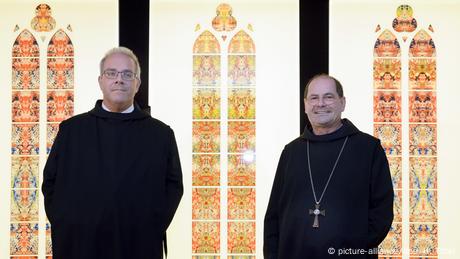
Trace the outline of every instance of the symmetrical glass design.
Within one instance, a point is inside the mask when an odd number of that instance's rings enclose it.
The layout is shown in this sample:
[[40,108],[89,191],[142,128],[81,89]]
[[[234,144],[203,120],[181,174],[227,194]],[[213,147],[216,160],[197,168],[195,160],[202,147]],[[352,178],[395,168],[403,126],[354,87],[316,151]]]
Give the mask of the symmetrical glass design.
[[409,50],[409,93],[408,97],[409,113],[409,198],[409,239],[410,255],[421,257],[438,255],[437,212],[438,203],[437,194],[437,134],[436,69],[436,49],[431,36],[421,28],[415,35],[410,43]]
[[[31,30],[25,29],[20,32],[13,44],[12,51],[12,104],[11,177],[10,242],[10,252],[11,258],[39,258],[39,240],[42,235],[46,238],[45,245],[46,258],[52,258],[51,236],[50,222],[40,225],[45,220],[40,218],[39,207],[41,206],[39,189],[41,182],[39,178],[43,165],[39,165],[40,157],[49,154],[58,130],[60,122],[72,116],[74,112],[74,54],[72,42],[66,32],[62,29],[54,30],[56,22],[51,15],[51,7],[46,4],[41,4],[36,7],[36,15],[31,22]],[[46,81],[41,81],[40,70],[46,66]],[[46,148],[39,145],[42,138],[46,138]],[[40,103],[46,103],[46,109],[40,109]],[[42,43],[49,39],[48,47]],[[39,36],[40,40],[35,39]],[[42,88],[46,85],[46,89]]]
[[220,254],[221,250],[220,238],[221,228],[221,168],[220,164],[221,158],[221,55],[220,43],[211,31],[205,30],[198,36],[193,47],[193,104],[192,147],[193,156],[192,205],[192,254]]
[[374,135],[379,138],[388,158],[395,192],[394,209],[394,222],[386,239],[381,245],[381,251],[386,254],[395,255],[401,255],[402,239],[401,233],[402,225],[402,212],[401,208],[402,188],[402,180],[401,175],[402,161],[401,130],[402,126],[401,115],[401,51],[399,42],[394,34],[388,30],[384,30],[379,36],[374,46]]
[[[411,7],[407,5],[400,5],[397,10],[397,15],[392,24],[394,30],[387,29],[380,33],[374,47],[374,135],[379,138],[388,158],[395,192],[394,209],[394,222],[389,234],[380,247],[380,255],[383,259],[387,257],[398,258],[408,255],[412,258],[437,258],[438,237],[437,230],[437,130],[436,77],[436,49],[432,38],[428,32],[422,29],[416,30],[418,25]],[[403,218],[403,194],[408,194],[409,205],[404,207],[409,209],[409,218]],[[408,62],[402,66],[401,49],[408,57],[403,61]],[[403,236],[408,236],[409,244],[403,244]],[[402,183],[403,175],[408,176],[408,183]],[[407,137],[402,138],[402,130],[408,130]],[[402,105],[403,96],[407,98],[406,107]],[[400,82],[402,77],[408,79],[408,84]],[[408,171],[403,170],[403,164],[408,164]],[[404,225],[408,227],[408,234],[403,231]],[[407,41],[409,35],[413,37],[411,41]],[[433,32],[431,24],[428,29]],[[406,246],[409,252],[404,252]]]
[[39,139],[40,107],[39,75],[40,65],[40,52],[38,43],[35,37],[30,31],[25,29],[19,34],[14,42],[12,50],[12,109],[11,174],[10,245],[10,256],[24,255],[29,256],[38,256],[39,205],[39,156],[40,152]]
[[193,106],[192,145],[193,153],[192,164],[192,258],[255,258],[256,248],[255,242],[256,224],[255,217],[256,205],[256,176],[255,172],[256,122],[255,103],[256,99],[255,84],[255,46],[248,32],[243,29],[231,33],[237,26],[237,21],[232,15],[229,4],[222,4],[217,7],[217,15],[212,22],[212,29],[200,31],[193,47]]
[[[249,258],[256,253],[256,205],[255,172],[256,136],[256,122],[255,103],[256,99],[255,86],[255,47],[252,38],[243,30],[239,30],[232,38],[228,46],[227,86],[228,92],[227,104],[228,132],[227,139],[228,155],[227,194],[227,251],[229,255],[236,256],[242,254],[246,254],[245,258]],[[236,177],[239,181],[234,181]]]

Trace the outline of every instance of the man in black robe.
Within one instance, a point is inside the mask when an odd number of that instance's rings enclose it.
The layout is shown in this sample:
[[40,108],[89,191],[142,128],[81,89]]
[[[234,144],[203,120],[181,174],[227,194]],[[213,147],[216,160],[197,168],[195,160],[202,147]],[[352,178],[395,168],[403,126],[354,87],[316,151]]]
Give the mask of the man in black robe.
[[99,84],[103,94],[103,100],[99,100],[91,111],[76,116],[62,122],[44,170],[44,178],[42,188],[45,200],[45,209],[52,228],[53,259],[141,259],[145,258],[154,259],[163,258],[162,240],[177,208],[183,192],[182,175],[177,147],[173,131],[170,127],[141,110],[134,101],[134,97],[140,86],[140,67],[137,57],[127,48],[119,47],[109,51],[100,62]]
[[280,157],[264,222],[264,259],[319,259],[332,257],[359,258],[377,258],[377,248],[389,231],[393,218],[393,188],[387,159],[379,140],[358,130],[349,120],[340,118],[345,106],[342,86],[335,78],[323,74],[315,77],[307,84],[304,95],[305,111],[310,122],[301,136],[286,145]]

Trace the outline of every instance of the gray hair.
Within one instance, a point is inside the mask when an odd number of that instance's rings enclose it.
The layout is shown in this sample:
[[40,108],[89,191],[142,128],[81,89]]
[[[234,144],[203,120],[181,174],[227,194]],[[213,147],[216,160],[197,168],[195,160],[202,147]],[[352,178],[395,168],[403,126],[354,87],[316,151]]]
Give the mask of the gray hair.
[[141,71],[140,64],[137,57],[133,52],[133,51],[128,48],[120,46],[121,47],[116,47],[109,50],[100,61],[100,74],[102,75],[103,72],[103,68],[105,60],[110,56],[116,54],[123,54],[127,56],[133,60],[134,62],[136,67],[136,71],[134,71],[137,77],[140,78]]
[[344,95],[343,87],[341,83],[334,77],[324,73],[320,74],[318,74],[311,78],[308,82],[304,90],[304,98],[307,98],[308,94],[309,87],[314,80],[320,78],[327,78],[333,80],[335,84],[337,93],[339,97],[343,97]]

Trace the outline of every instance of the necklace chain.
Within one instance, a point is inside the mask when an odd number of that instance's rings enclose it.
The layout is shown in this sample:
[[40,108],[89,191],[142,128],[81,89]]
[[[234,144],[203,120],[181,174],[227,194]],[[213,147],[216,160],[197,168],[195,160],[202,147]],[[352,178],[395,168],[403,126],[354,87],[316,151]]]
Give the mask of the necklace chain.
[[316,204],[320,204],[321,201],[326,191],[330,181],[333,175],[339,160],[341,156],[348,139],[348,136],[347,136],[342,146],[338,156],[333,167],[325,186],[319,200],[317,198],[312,176],[310,158],[310,153],[309,142],[307,139],[307,152],[308,166],[310,181],[315,201]]

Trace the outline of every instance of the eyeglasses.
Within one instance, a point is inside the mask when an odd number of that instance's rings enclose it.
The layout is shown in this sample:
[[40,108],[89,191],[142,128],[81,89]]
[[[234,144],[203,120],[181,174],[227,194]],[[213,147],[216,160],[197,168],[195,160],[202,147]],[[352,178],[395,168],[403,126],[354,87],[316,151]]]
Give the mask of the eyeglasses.
[[318,105],[320,102],[321,99],[323,104],[324,103],[326,105],[330,105],[336,102],[338,99],[336,96],[332,95],[326,95],[322,97],[320,97],[315,95],[307,98],[307,102],[311,105]]
[[130,81],[134,80],[136,77],[135,73],[131,71],[127,70],[121,71],[114,70],[112,69],[108,69],[110,70],[105,70],[103,73],[104,76],[109,79],[116,79],[118,76],[118,74],[121,74],[121,77],[123,80]]

